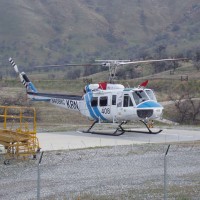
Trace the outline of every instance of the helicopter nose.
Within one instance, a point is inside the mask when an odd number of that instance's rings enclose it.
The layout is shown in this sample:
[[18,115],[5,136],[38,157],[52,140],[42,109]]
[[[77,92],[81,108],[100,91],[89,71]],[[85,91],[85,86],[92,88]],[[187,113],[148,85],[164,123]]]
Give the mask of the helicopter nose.
[[137,113],[138,117],[143,119],[150,118],[157,118],[162,116],[162,112],[163,108],[160,104],[154,101],[147,101],[149,102],[145,102],[139,105],[137,108],[140,108],[137,111]]
[[137,113],[138,117],[143,119],[150,118],[153,114],[153,109],[147,109],[149,110],[144,109],[146,110],[140,109],[142,110],[137,110]]

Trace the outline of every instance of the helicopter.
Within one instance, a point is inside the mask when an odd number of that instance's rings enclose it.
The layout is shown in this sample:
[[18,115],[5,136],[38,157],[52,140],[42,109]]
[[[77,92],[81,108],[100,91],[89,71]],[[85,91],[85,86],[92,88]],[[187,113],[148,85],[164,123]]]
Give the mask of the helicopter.
[[[18,75],[22,83],[26,88],[27,98],[33,101],[43,101],[65,109],[74,111],[79,113],[93,121],[92,125],[87,130],[82,132],[86,133],[117,136],[121,135],[127,132],[132,132],[154,134],[160,133],[163,130],[153,131],[149,128],[148,123],[150,120],[154,120],[162,118],[164,108],[157,100],[154,91],[146,87],[149,81],[142,82],[139,86],[131,88],[126,88],[121,84],[114,83],[116,76],[116,71],[119,66],[134,64],[149,63],[169,61],[174,61],[185,60],[181,58],[173,58],[154,60],[142,60],[138,61],[126,60],[95,60],[95,64],[86,64],[89,65],[109,67],[109,82],[102,82],[95,84],[87,84],[84,89],[84,96],[76,95],[56,94],[39,92],[34,85],[29,79],[25,72],[20,72],[17,66],[11,57],[9,61]],[[112,133],[98,132],[92,131],[92,128],[98,123],[112,123],[117,124],[117,128]],[[147,129],[147,131],[131,130],[125,129],[121,126],[131,121],[141,121]],[[76,66],[76,64],[68,64],[66,65]]]

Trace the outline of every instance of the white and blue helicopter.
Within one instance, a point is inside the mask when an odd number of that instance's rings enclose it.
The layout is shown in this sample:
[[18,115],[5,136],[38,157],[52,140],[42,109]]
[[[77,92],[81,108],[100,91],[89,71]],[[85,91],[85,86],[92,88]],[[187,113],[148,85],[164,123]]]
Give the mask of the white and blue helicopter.
[[[14,68],[15,72],[19,75],[21,81],[26,88],[27,98],[33,101],[42,101],[47,102],[60,107],[66,109],[72,110],[78,112],[87,117],[91,120],[93,120],[93,124],[84,132],[88,133],[118,136],[123,134],[126,132],[139,132],[143,133],[156,134],[161,132],[163,130],[153,131],[149,128],[148,123],[149,121],[161,118],[163,113],[163,106],[158,103],[155,95],[152,89],[146,88],[148,81],[141,83],[138,87],[130,88],[126,88],[120,84],[116,84],[113,82],[116,76],[116,71],[119,66],[123,65],[147,63],[170,61],[176,61],[184,59],[174,59],[146,60],[139,61],[123,60],[96,60],[95,65],[104,66],[108,67],[109,71],[109,82],[103,82],[96,84],[90,84],[86,85],[84,90],[85,94],[83,96],[73,95],[57,94],[43,93],[39,92],[24,72],[19,72],[18,68],[12,58],[8,58],[10,62]],[[116,129],[113,133],[95,132],[91,130],[96,123],[103,123],[101,122],[110,123],[115,123],[118,125]],[[146,127],[148,131],[142,131],[126,130],[121,126],[125,124],[130,121],[139,121],[143,123]]]

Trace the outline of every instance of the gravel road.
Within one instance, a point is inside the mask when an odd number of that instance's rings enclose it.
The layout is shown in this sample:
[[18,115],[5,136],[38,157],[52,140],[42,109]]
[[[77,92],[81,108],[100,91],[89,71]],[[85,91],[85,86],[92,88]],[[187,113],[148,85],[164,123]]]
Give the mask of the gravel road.
[[[41,199],[82,199],[86,200],[99,199],[101,200],[106,199],[163,199],[164,183],[164,158],[165,152],[168,146],[160,144],[147,144],[143,145],[134,145],[84,149],[80,150],[45,151],[43,157],[40,167],[41,181]],[[167,195],[169,199],[199,199],[200,195],[200,144],[175,144],[170,146],[169,152],[167,156]],[[20,161],[13,160],[8,166],[3,165],[3,156],[0,156],[0,199],[8,200],[13,199],[37,199],[37,166],[38,160]]]

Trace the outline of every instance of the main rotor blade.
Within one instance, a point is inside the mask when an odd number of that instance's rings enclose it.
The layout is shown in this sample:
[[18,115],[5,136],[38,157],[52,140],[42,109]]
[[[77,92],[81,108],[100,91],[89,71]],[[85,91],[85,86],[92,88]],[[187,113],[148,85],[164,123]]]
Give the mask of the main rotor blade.
[[34,68],[39,68],[58,67],[75,66],[105,66],[109,67],[110,65],[115,64],[119,66],[120,65],[136,64],[145,63],[161,62],[168,61],[174,61],[189,60],[186,58],[169,58],[167,59],[148,60],[135,61],[127,60],[94,60],[97,62],[102,62],[100,63],[94,63],[78,64],[60,64],[50,65],[38,66],[34,66]]
[[132,60],[95,60],[95,62],[100,62],[104,63],[109,62],[130,62]]
[[55,67],[59,67],[74,66],[99,66],[101,65],[94,63],[96,64],[92,64],[88,63],[89,64],[66,64],[54,65],[50,65],[38,66],[34,66],[34,68],[42,68]]
[[148,63],[159,62],[170,61],[174,61],[189,60],[186,58],[171,58],[167,59],[163,59],[151,60],[146,60],[136,61],[124,62],[120,62],[119,65],[124,65],[133,64]]

